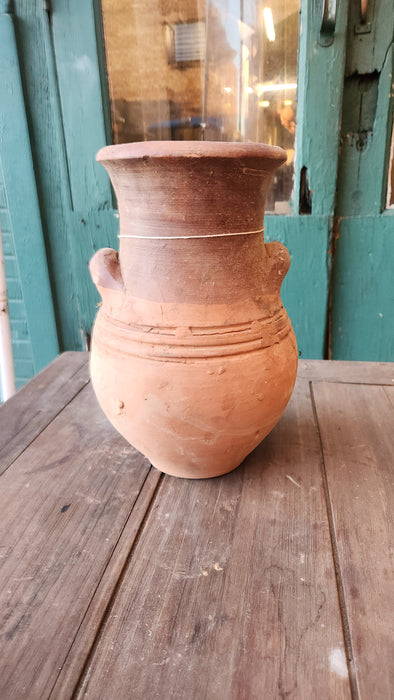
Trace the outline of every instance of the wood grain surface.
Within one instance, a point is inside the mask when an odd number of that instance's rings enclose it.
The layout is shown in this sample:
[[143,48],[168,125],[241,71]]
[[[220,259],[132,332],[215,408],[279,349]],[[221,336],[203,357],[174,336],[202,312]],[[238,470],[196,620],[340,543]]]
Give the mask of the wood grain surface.
[[51,698],[58,700],[70,698],[72,689],[78,684],[80,677],[89,661],[90,651],[100,630],[100,624],[110,613],[112,600],[118,586],[123,578],[128,558],[133,550],[134,544],[139,535],[146,513],[149,509],[157,486],[162,476],[156,469],[151,468],[142,487],[139,495],[133,506],[132,515],[127,521],[117,542],[107,566],[90,602],[68,654],[50,694]]
[[0,647],[0,700],[152,699],[156,698],[250,700],[381,699],[391,698],[393,683],[393,596],[391,582],[392,504],[394,389],[390,382],[392,365],[368,363],[302,362],[295,391],[281,422],[236,471],[217,479],[190,481],[162,475],[116,433],[100,410],[88,381],[87,354],[67,352],[0,409]]
[[[102,579],[126,523],[134,519],[133,508],[150,468],[149,463],[117,434],[99,409],[91,388],[87,385],[40,434],[1,477],[0,508],[0,611],[0,698],[36,699],[48,697],[83,621],[91,600]],[[116,576],[105,590],[109,599],[116,584]],[[137,510],[138,526],[145,513]]]
[[317,383],[313,387],[322,442],[337,553],[344,598],[346,622],[348,626],[349,650],[352,656],[354,671],[360,698],[391,698],[394,685],[394,607],[392,545],[394,537],[393,518],[393,470],[394,442],[393,438],[394,406],[389,400],[388,393],[394,401],[394,387],[341,385]]
[[311,698],[321,694],[326,697],[346,698],[350,695],[325,500],[322,485],[320,447],[313,416],[308,384],[302,381],[297,388],[285,417],[271,435],[246,461],[242,467],[223,478],[193,482],[165,477],[104,625],[89,660],[76,698],[102,698],[265,698],[288,697]]
[[394,386],[394,363],[390,362],[366,362],[344,361],[337,360],[333,361],[319,360],[300,360],[298,368],[298,377],[306,379],[310,381],[318,381],[342,383],[371,384]]
[[0,474],[5,471],[18,456],[65,406],[89,381],[88,354],[72,352],[61,355],[5,403],[0,408]]

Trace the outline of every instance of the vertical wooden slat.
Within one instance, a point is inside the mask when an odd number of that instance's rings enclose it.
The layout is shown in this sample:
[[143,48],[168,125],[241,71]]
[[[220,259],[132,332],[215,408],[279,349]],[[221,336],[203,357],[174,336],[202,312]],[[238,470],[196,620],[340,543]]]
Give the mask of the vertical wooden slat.
[[296,179],[295,196],[297,210],[300,191],[300,176],[301,168],[306,167],[312,202],[312,215],[333,215],[335,198],[342,98],[348,4],[345,0],[338,0],[335,31],[331,45],[322,45],[320,31],[322,16],[323,3],[302,0],[301,5],[300,37],[299,42],[299,62],[297,122],[296,137]]
[[393,314],[394,222],[393,211],[382,212],[386,201],[388,168],[394,104],[392,97],[394,8],[394,0],[378,0],[367,3],[366,23],[360,20],[360,3],[349,3],[349,18],[346,69],[344,91],[336,209],[338,224],[334,253],[332,284],[331,355],[332,359],[385,361],[394,359]]
[[26,309],[33,356],[34,370],[37,372],[50,362],[58,353],[59,349],[45,247],[41,222],[25,107],[12,15],[0,12],[0,90],[1,98],[0,121],[0,153],[15,249],[18,261],[24,304]]
[[[12,349],[14,361],[16,387],[18,388],[31,378],[34,373],[31,342],[27,323],[26,312],[21,288],[19,268],[17,262],[6,193],[1,165],[1,152],[0,155],[0,225],[6,274],[8,303],[11,327],[12,343]],[[21,360],[23,369],[26,363],[30,364],[29,372],[21,372]],[[10,296],[10,281],[14,289],[14,297]]]
[[107,139],[96,36],[95,14],[92,1],[82,3],[78,0],[52,0],[52,33],[67,155],[70,183],[74,210],[82,212],[112,207],[111,187],[106,172],[95,160],[96,153],[105,144]]
[[327,250],[329,246],[330,220],[329,216],[273,216],[265,215],[265,240],[279,240],[287,246],[291,256],[291,266],[282,286],[281,297],[294,328],[300,357],[311,359],[323,359],[325,355],[329,276],[329,266],[327,258]]
[[[50,5],[50,17],[42,23],[48,64],[52,71],[51,91],[55,96],[59,118],[57,122],[61,138],[66,173],[62,183],[63,189],[71,194],[66,203],[67,240],[70,250],[70,265],[73,277],[73,292],[77,298],[78,314],[74,321],[80,335],[79,341],[84,349],[89,346],[89,340],[99,298],[88,271],[88,262],[98,248],[117,245],[116,233],[118,220],[112,208],[112,191],[107,173],[95,160],[96,153],[110,138],[110,126],[108,122],[108,107],[105,87],[106,75],[104,53],[103,36],[100,25],[101,11],[96,0],[86,3],[81,3],[74,0],[61,1],[53,0]],[[61,304],[65,304],[66,300],[62,295]]]
[[[32,151],[43,227],[47,250],[61,349],[85,349],[99,298],[88,271],[88,261],[99,247],[116,246],[117,221],[112,209],[110,184],[104,170],[95,163],[95,139],[98,150],[106,141],[102,105],[100,101],[101,88],[96,47],[96,19],[92,9],[92,2],[75,4],[51,2],[47,3],[28,0],[14,0],[15,25],[26,108],[29,118]],[[84,85],[90,78],[90,70],[85,71],[83,66],[92,66],[94,90],[83,92]],[[65,65],[57,66],[57,46],[55,41],[60,38],[60,53]],[[72,70],[67,68],[67,51]],[[58,84],[58,67],[63,78]],[[74,156],[78,158],[77,165],[71,163]],[[89,60],[84,62],[85,54]]]
[[380,216],[351,217],[341,221],[339,239],[337,240],[333,274],[333,290],[331,328],[331,350],[333,359],[380,361],[392,361],[394,357],[394,334],[393,330],[394,288],[393,281],[394,259],[394,220],[393,211]]
[[333,519],[335,543],[338,554],[340,584],[343,588],[349,632],[350,650],[360,698],[390,698],[394,684],[393,599],[391,551],[394,533],[392,516],[394,443],[393,439],[394,407],[387,397],[394,388],[362,385],[312,382],[322,443],[327,480],[329,501]]
[[360,5],[356,3],[349,3],[349,17],[346,68],[344,91],[340,155],[338,169],[338,193],[336,205],[337,216],[363,216],[378,215],[385,206],[387,187],[387,176],[394,108],[392,97],[393,63],[394,0],[377,0],[368,4],[368,26],[362,25],[360,19]]

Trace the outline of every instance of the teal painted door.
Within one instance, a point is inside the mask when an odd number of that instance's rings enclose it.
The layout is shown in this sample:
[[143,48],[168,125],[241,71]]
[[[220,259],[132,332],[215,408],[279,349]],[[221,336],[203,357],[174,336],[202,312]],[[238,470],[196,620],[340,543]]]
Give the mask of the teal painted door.
[[16,382],[17,388],[52,360],[59,350],[55,316],[46,255],[28,123],[28,113],[24,96],[14,22],[9,12],[11,2],[0,2],[0,222],[0,231],[3,241],[12,336]]
[[[390,144],[393,132],[393,58],[394,6],[392,0],[367,3],[364,19],[360,15],[360,9],[356,3],[350,3],[349,10],[337,194],[336,211],[336,233],[333,249],[334,254],[331,293],[331,356],[335,359],[394,361],[394,217],[393,196],[387,201]],[[393,175],[393,151],[391,151],[390,175]]]
[[[326,293],[317,313],[317,302],[304,309],[318,329],[322,356],[336,359],[394,361],[394,208],[386,208],[390,147],[393,124],[393,30],[394,0],[377,0],[368,3],[362,16],[363,3],[338,2],[335,15],[322,33],[322,4],[305,2],[301,16],[301,39],[299,59],[299,91],[298,194],[301,214],[305,193],[300,177],[308,175],[309,215],[285,223],[298,226],[287,239],[290,251],[300,244],[301,248],[293,257],[293,267],[298,274],[297,295],[303,294],[303,306],[310,294],[324,297],[323,278]],[[310,260],[307,241],[301,239],[305,220],[310,220],[312,243]],[[286,291],[289,295],[288,306],[291,314],[294,298],[289,279]],[[317,262],[325,250],[326,275]],[[306,335],[310,340],[312,335],[309,327]],[[309,356],[316,357],[315,346]],[[314,288],[308,281],[312,275]],[[314,277],[320,273],[320,282]],[[326,314],[321,313],[325,303]]]
[[[385,197],[392,116],[392,36],[393,0],[370,0],[365,18],[357,4],[338,0],[335,20],[328,16],[322,26],[323,2],[302,1],[300,15],[294,204],[290,215],[266,214],[266,239],[285,242],[292,256],[292,265],[283,287],[283,299],[296,331],[301,356],[311,358],[394,359],[392,324],[393,211],[381,211]],[[3,3],[3,15],[14,27],[41,229],[50,282],[50,296],[56,319],[57,338],[60,349],[84,349],[88,344],[98,298],[88,272],[88,260],[102,246],[117,247],[117,214],[106,172],[95,163],[95,152],[112,139],[101,9],[99,0],[51,0],[14,0],[12,14],[8,3]],[[31,279],[31,266],[21,252],[18,257],[21,279]],[[5,177],[5,191],[11,193],[14,183],[11,176]],[[4,138],[0,142],[0,158],[8,147]],[[38,312],[26,308],[30,322]],[[16,168],[23,169],[25,163],[21,154]]]
[[[111,188],[104,170],[95,163],[95,154],[109,137],[106,130],[101,71],[96,18],[99,7],[91,2],[43,2],[39,0],[17,0],[0,4],[1,53],[0,134],[0,157],[3,168],[3,200],[8,202],[7,227],[3,232],[7,250],[14,251],[22,286],[19,300],[28,323],[28,342],[35,359],[23,378],[28,379],[61,350],[86,350],[99,298],[88,273],[88,261],[99,247],[116,245],[117,214],[113,207]],[[13,335],[17,332],[18,317],[23,313],[13,302],[10,306]],[[11,268],[7,279],[9,295],[13,288]],[[8,220],[14,222],[11,230]]]

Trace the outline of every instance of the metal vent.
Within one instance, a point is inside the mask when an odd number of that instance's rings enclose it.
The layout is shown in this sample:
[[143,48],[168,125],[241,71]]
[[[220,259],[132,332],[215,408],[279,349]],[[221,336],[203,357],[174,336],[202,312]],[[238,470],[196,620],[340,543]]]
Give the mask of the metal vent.
[[174,25],[175,63],[205,60],[205,23],[198,21],[196,22],[182,23]]

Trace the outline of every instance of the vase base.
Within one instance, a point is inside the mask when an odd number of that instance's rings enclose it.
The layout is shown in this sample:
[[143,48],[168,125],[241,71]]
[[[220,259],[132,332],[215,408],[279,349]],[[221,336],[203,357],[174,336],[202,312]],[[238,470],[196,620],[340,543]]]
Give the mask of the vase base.
[[207,470],[201,469],[200,474],[196,467],[189,469],[180,469],[177,467],[172,468],[169,466],[161,467],[157,466],[151,462],[152,467],[164,474],[178,478],[193,480],[198,480],[209,479],[223,476],[237,469],[244,462],[242,461],[238,464],[231,467],[219,468],[216,470]]

